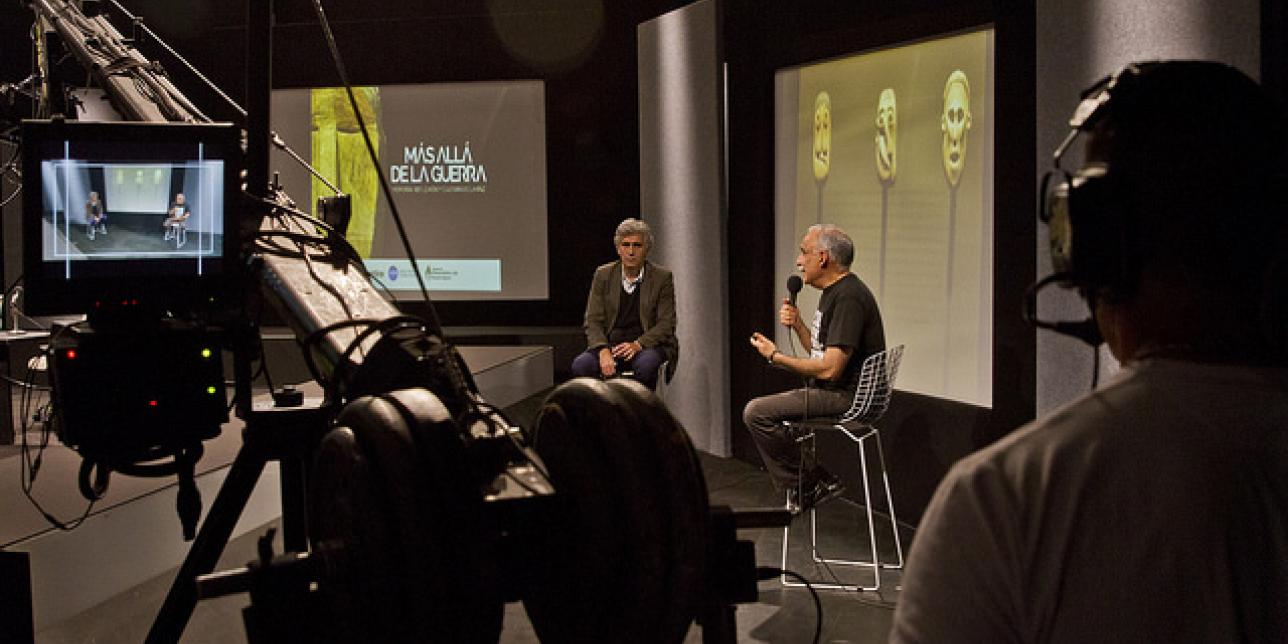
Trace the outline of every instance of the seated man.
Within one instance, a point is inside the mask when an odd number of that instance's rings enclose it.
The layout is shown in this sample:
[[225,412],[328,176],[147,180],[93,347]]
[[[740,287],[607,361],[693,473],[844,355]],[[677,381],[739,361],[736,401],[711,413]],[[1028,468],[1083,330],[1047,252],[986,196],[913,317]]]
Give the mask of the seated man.
[[616,230],[614,241],[619,260],[602,265],[594,273],[584,318],[588,349],[573,360],[572,375],[612,377],[623,371],[633,372],[633,377],[651,389],[655,387],[662,362],[669,361],[667,378],[673,373],[678,359],[678,341],[675,335],[676,315],[673,279],[670,271],[646,260],[653,239],[650,227],[641,220],[630,218],[621,222]]
[[779,311],[779,322],[793,331],[809,356],[800,358],[783,354],[772,340],[758,332],[751,335],[750,344],[771,364],[812,380],[814,385],[750,400],[744,410],[744,420],[776,487],[788,490],[788,509],[796,513],[842,493],[842,482],[819,465],[799,474],[801,451],[794,437],[785,434],[782,422],[817,417],[835,417],[847,411],[853,401],[864,359],[885,349],[884,329],[876,301],[870,290],[850,269],[854,256],[854,243],[844,231],[830,223],[811,226],[801,242],[797,265],[805,283],[823,292],[811,326],[807,327],[793,304],[785,298]]
[[107,234],[106,224],[107,216],[102,203],[96,191],[91,191],[86,205],[87,235],[90,240],[95,239],[96,233]]
[[182,246],[185,241],[186,233],[186,222],[191,214],[190,208],[186,203],[184,193],[178,193],[168,212],[168,216],[163,223],[165,230],[165,240],[175,239],[178,246]]
[[1214,62],[1180,61],[1133,65],[1088,90],[1071,124],[1086,143],[1085,163],[1068,184],[1048,196],[1052,237],[1051,254],[1062,284],[1077,288],[1088,301],[1099,333],[1124,368],[1113,381],[956,463],[935,492],[913,541],[890,639],[895,642],[1281,642],[1288,636],[1288,321],[1288,208],[1284,199],[1285,127],[1283,113],[1251,79],[1233,68]]

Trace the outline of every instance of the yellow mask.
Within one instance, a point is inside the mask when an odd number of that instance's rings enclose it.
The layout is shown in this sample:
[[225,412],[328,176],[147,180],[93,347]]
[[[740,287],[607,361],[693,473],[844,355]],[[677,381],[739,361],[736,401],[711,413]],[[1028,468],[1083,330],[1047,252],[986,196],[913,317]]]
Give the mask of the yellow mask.
[[970,88],[968,79],[962,71],[956,70],[949,76],[944,89],[944,106],[941,118],[941,130],[943,134],[942,152],[945,172],[949,184],[955,187],[958,183],[964,167],[966,148],[966,138],[972,123],[970,107]]
[[897,166],[896,147],[897,122],[895,93],[891,87],[881,90],[877,108],[875,146],[877,174],[882,183],[891,184],[895,181]]
[[832,123],[830,97],[826,91],[821,91],[816,95],[813,128],[812,165],[815,179],[820,182],[825,180],[829,173]]

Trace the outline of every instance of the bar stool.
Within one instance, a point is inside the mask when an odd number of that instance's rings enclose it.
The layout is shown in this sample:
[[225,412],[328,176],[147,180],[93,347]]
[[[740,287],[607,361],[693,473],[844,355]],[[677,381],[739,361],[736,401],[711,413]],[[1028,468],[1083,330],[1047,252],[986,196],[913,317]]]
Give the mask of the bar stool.
[[[797,437],[796,442],[802,445],[802,472],[807,452],[813,457],[817,431],[837,430],[857,445],[864,496],[864,510],[870,546],[870,558],[863,560],[824,557],[818,550],[816,508],[808,509],[811,559],[816,564],[870,568],[873,574],[873,582],[870,586],[837,582],[809,582],[814,588],[854,591],[879,591],[881,570],[903,569],[904,559],[879,431],[873,423],[883,416],[888,407],[905,345],[899,345],[866,358],[862,365],[854,400],[850,409],[839,417],[784,422],[784,431]],[[870,439],[875,443],[897,556],[897,561],[885,562],[879,558],[873,512],[866,444]],[[781,568],[787,570],[790,525],[783,531]],[[786,587],[801,587],[806,584],[789,580],[786,575],[782,575],[779,582]]]

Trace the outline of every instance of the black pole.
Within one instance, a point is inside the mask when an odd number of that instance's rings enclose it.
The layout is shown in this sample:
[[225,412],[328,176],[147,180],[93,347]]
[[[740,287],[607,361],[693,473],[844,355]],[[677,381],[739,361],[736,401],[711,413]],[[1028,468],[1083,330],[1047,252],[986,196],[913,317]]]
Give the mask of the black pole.
[[[232,465],[221,489],[186,558],[146,639],[149,644],[178,642],[185,628],[197,601],[195,578],[213,570],[264,468],[266,455],[243,446]],[[268,157],[271,85],[272,0],[247,0],[247,151],[246,156],[247,192],[253,197],[268,196]],[[250,421],[249,375],[246,337],[237,337],[235,351],[235,366],[239,400],[245,417]],[[250,239],[262,223],[254,214],[263,210],[248,199],[243,205],[246,215],[241,218],[241,239]]]
[[[247,187],[250,194],[256,197],[267,196],[269,179],[270,107],[272,83],[272,0],[248,0],[248,33],[246,69],[247,113]],[[260,221],[253,221],[254,228],[258,229]]]

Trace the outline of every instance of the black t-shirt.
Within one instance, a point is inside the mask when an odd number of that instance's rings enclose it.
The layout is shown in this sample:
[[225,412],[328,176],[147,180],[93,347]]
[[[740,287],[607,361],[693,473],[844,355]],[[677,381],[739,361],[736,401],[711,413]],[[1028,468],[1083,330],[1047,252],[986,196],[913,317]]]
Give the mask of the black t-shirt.
[[829,346],[847,347],[851,349],[851,354],[841,378],[833,381],[817,380],[816,385],[826,388],[853,391],[856,386],[864,359],[885,349],[885,341],[882,321],[875,298],[867,286],[854,273],[850,273],[823,290],[812,330],[813,357],[821,357],[825,348]]

